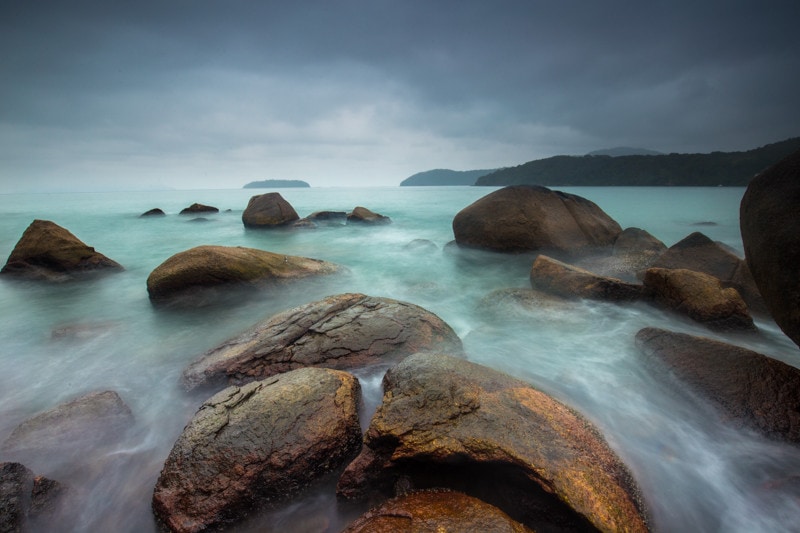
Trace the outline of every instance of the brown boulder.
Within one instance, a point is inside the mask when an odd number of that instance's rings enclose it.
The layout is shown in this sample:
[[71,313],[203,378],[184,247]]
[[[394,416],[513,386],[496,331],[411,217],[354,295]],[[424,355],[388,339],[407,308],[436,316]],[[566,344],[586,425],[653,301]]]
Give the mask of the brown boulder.
[[290,203],[283,198],[279,193],[273,192],[251,197],[245,210],[242,215],[242,220],[245,227],[252,228],[267,228],[287,225],[299,219],[300,217]]
[[463,209],[454,218],[452,224],[456,242],[460,245],[488,249],[493,251],[518,253],[532,251],[572,255],[589,251],[596,248],[611,246],[621,230],[620,226],[594,203],[582,197],[538,186],[521,185],[504,188],[489,194]]
[[645,328],[637,333],[636,345],[649,360],[658,362],[660,367],[667,370],[670,375],[675,375],[716,406],[725,417],[735,424],[753,428],[772,438],[800,444],[800,370],[782,362],[752,351],[715,340],[652,328]]
[[231,285],[262,286],[272,283],[289,281],[310,276],[330,274],[341,270],[337,265],[323,261],[301,257],[284,255],[256,249],[241,247],[209,246],[199,246],[174,255],[153,270],[147,280],[147,289],[151,300],[155,301],[164,300],[190,293],[199,289]]
[[390,217],[376,213],[366,208],[358,206],[359,207],[354,208],[352,212],[347,214],[346,219],[347,223],[386,224],[391,223]]
[[201,204],[197,203],[194,203],[188,207],[181,210],[180,213],[182,215],[187,214],[210,213],[215,213],[219,212],[219,209],[215,207]]
[[417,488],[447,487],[467,493],[499,508],[516,520],[533,529],[552,531],[596,530],[605,531],[647,531],[648,527],[636,485],[626,467],[608,446],[596,428],[575,411],[523,382],[491,369],[450,356],[439,354],[417,354],[409,357],[387,372],[384,378],[384,398],[369,426],[361,454],[342,474],[336,491],[344,498],[368,498],[377,494],[390,497],[397,484]]
[[476,498],[458,492],[445,490],[418,491],[395,498],[368,512],[346,528],[342,533],[437,533],[450,531],[461,533],[532,533],[532,530],[513,520],[500,510]]
[[0,532],[16,532],[32,530],[37,524],[36,520],[49,512],[53,511],[65,489],[60,483],[40,476],[36,476],[26,467],[20,463],[4,462],[0,464]]
[[664,252],[667,248],[665,244],[645,230],[634,227],[630,227],[623,230],[617,237],[614,242],[612,253],[615,256],[622,256],[639,255],[648,256],[654,258]]
[[361,432],[357,411],[360,398],[360,387],[357,378],[344,372],[317,368],[305,368],[239,387],[230,387],[213,396],[202,405],[176,442],[165,463],[154,490],[153,505],[154,514],[174,532],[194,532],[215,528],[241,520],[251,512],[290,498],[327,474],[337,469],[357,453],[361,445]]
[[660,305],[685,315],[711,329],[722,331],[755,331],[756,329],[745,302],[734,288],[725,288],[717,278],[703,273],[685,269],[650,268],[646,271],[643,282],[645,291]]
[[530,272],[530,282],[533,289],[569,298],[584,298],[611,301],[634,301],[642,296],[642,286],[617,279],[598,275],[578,267],[564,263],[540,254],[534,262]]
[[0,273],[31,279],[58,281],[70,280],[88,274],[103,271],[119,271],[124,270],[121,265],[88,246],[64,228],[50,221],[36,219],[31,223],[17,243]]
[[740,204],[740,226],[747,264],[773,318],[786,335],[800,346],[800,277],[797,272],[800,261],[800,164],[800,150],[761,173],[750,182]]
[[183,379],[187,389],[220,381],[238,384],[307,366],[347,369],[378,363],[387,363],[419,351],[442,349],[461,352],[461,341],[452,329],[437,316],[416,305],[386,298],[373,297],[362,294],[340,294],[300,306],[274,316],[208,352],[184,371]]

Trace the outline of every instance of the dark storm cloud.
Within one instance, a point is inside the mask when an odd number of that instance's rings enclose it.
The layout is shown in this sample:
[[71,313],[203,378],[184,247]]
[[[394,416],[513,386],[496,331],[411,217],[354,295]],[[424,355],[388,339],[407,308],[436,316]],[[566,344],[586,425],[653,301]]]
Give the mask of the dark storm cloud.
[[0,5],[0,102],[0,179],[5,185],[23,175],[35,181],[65,177],[79,181],[119,179],[166,185],[239,186],[242,182],[265,177],[301,177],[317,184],[373,182],[395,184],[410,173],[432,167],[470,168],[509,165],[558,153],[577,153],[622,144],[671,151],[742,150],[797,135],[800,39],[792,26],[798,10],[791,2],[549,2],[515,1],[409,2],[364,0],[337,2],[241,2],[183,1],[156,3],[80,2],[5,2]]

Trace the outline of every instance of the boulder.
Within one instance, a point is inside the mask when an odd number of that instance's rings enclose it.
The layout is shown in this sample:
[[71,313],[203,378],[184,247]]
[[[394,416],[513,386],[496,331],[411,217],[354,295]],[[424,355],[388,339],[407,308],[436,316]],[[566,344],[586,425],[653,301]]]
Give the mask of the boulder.
[[64,228],[50,221],[36,219],[31,223],[17,243],[0,273],[23,278],[56,281],[63,281],[77,278],[92,273],[124,270],[121,265],[88,246]]
[[11,532],[30,531],[36,523],[36,519],[53,511],[64,490],[63,486],[59,483],[41,476],[35,476],[24,464],[3,461],[0,465],[0,532]]
[[639,299],[642,294],[642,286],[630,283],[614,278],[597,275],[589,271],[551,258],[540,254],[534,262],[530,272],[530,282],[533,289],[569,298],[584,298],[611,301],[633,301]]
[[397,486],[420,488],[446,487],[464,492],[499,508],[512,518],[535,530],[550,531],[648,531],[648,526],[638,489],[627,468],[609,447],[596,428],[575,411],[527,384],[494,370],[447,355],[437,354],[414,354],[388,371],[384,378],[384,397],[368,428],[361,453],[346,469],[339,480],[337,492],[343,498],[368,499],[376,495],[391,496]]
[[53,453],[67,455],[67,452],[84,453],[87,448],[92,448],[119,441],[122,432],[133,425],[134,419],[130,409],[115,391],[99,391],[84,395],[29,418],[16,427],[2,445],[3,452],[7,454]]
[[642,354],[660,370],[659,375],[667,380],[675,375],[695,392],[710,401],[728,421],[735,425],[754,429],[771,438],[800,444],[800,370],[782,362],[749,350],[715,340],[653,328],[644,328],[636,336],[636,343]]
[[256,249],[241,247],[209,246],[199,246],[174,255],[153,270],[147,280],[147,288],[151,300],[160,301],[191,293],[199,289],[233,285],[264,286],[273,283],[286,282],[311,276],[331,274],[340,271],[340,266],[320,260],[301,257],[284,255]]
[[800,219],[798,215],[800,203],[800,150],[756,176],[749,184],[740,204],[740,226],[747,265],[765,301],[769,312],[786,335],[800,346],[800,277],[797,272],[800,261]]
[[141,214],[139,217],[140,218],[156,216],[164,216],[166,215],[164,211],[162,209],[158,208],[153,208]]
[[194,203],[188,207],[181,210],[180,213],[182,215],[187,214],[210,213],[215,213],[219,212],[219,209],[215,207],[201,204],[197,203]]
[[766,313],[766,306],[753,279],[747,264],[732,252],[700,232],[694,232],[669,248],[652,263],[651,267],[673,269],[686,269],[704,273],[715,277],[721,281],[725,287],[733,287],[738,291],[753,312]]
[[616,257],[642,257],[641,262],[652,261],[667,249],[665,244],[645,230],[634,227],[630,227],[623,230],[615,239],[612,251],[612,255]]
[[250,228],[268,228],[288,225],[293,222],[299,220],[300,217],[290,203],[283,198],[279,193],[273,192],[251,197],[245,210],[242,215],[242,220],[245,227]]
[[651,268],[646,271],[643,282],[644,289],[657,304],[682,314],[712,329],[720,331],[755,331],[756,329],[745,302],[735,288],[725,288],[719,280],[713,276],[692,270],[680,269]]
[[291,309],[274,316],[236,337],[209,351],[185,370],[183,379],[187,389],[219,381],[238,384],[307,366],[320,366],[339,369],[350,369],[378,363],[388,364],[417,351],[441,349],[460,352],[462,347],[460,339],[450,327],[437,316],[418,306],[406,302],[354,293],[336,295]]
[[361,432],[357,411],[360,398],[360,387],[357,379],[348,373],[328,369],[304,368],[264,380],[225,389],[203,403],[174,445],[159,476],[153,495],[153,509],[156,516],[174,532],[193,532],[214,529],[239,521],[252,511],[259,510],[294,496],[329,473],[338,469],[357,453],[361,445]]
[[347,213],[343,211],[316,211],[307,216],[307,219],[317,223],[336,224],[345,224],[347,219]]
[[388,501],[367,513],[348,526],[342,533],[437,533],[449,531],[463,533],[533,533],[530,529],[515,521],[498,509],[478,499],[459,492],[443,490],[412,492]]
[[455,239],[459,245],[513,253],[533,251],[555,254],[576,255],[601,247],[611,247],[622,228],[594,203],[582,197],[538,186],[520,185],[507,187],[493,192],[460,211],[454,218],[452,223]]
[[390,217],[376,213],[364,207],[358,206],[353,209],[353,211],[347,214],[346,220],[348,224],[353,223],[378,224],[386,224],[391,223]]

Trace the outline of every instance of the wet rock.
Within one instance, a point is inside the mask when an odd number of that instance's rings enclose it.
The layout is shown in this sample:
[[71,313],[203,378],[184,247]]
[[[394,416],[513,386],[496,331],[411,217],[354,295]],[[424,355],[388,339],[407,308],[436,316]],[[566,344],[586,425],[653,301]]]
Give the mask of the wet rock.
[[320,366],[339,369],[357,368],[371,364],[382,363],[387,364],[418,351],[444,349],[461,352],[461,341],[449,326],[437,316],[416,305],[391,299],[374,297],[361,294],[341,294],[303,305],[278,314],[208,352],[184,371],[183,379],[187,389],[208,383],[225,382],[238,384],[307,366]]
[[352,212],[348,213],[346,219],[348,224],[353,223],[378,224],[386,224],[391,223],[390,217],[376,213],[364,207],[359,206],[354,208]]
[[397,485],[414,488],[447,487],[467,493],[499,508],[514,519],[533,529],[545,531],[648,531],[638,490],[626,467],[608,446],[597,430],[578,413],[525,383],[488,368],[443,354],[415,354],[388,371],[384,379],[384,397],[366,432],[363,451],[347,468],[340,478],[336,493],[345,498],[371,499],[378,495],[391,496]]
[[463,533],[528,533],[533,531],[515,521],[498,509],[476,498],[458,492],[446,490],[413,492],[388,501],[362,516],[345,529],[343,533],[436,533],[449,531]]
[[800,150],[756,176],[749,184],[740,204],[740,225],[747,264],[764,299],[769,312],[786,335],[800,346],[800,277],[797,272],[800,261],[800,218],[797,213],[800,202]]
[[31,223],[17,243],[0,273],[22,278],[52,281],[64,281],[79,278],[91,273],[120,271],[125,270],[121,265],[88,246],[64,228],[50,221],[36,219]]
[[660,305],[684,315],[712,329],[720,331],[755,331],[756,329],[745,302],[734,288],[725,288],[717,278],[703,273],[685,269],[650,268],[646,271],[643,282],[645,291]]
[[298,220],[300,217],[290,203],[283,198],[280,193],[273,192],[251,197],[245,210],[242,215],[242,220],[245,227],[250,228],[270,228],[284,226]]
[[115,391],[100,391],[90,393],[70,401],[66,402],[26,420],[16,427],[2,445],[3,452],[23,455],[46,452],[59,453],[82,452],[87,448],[96,447],[118,441],[122,433],[133,425],[134,419],[130,409]]
[[13,532],[30,531],[36,524],[36,520],[53,512],[64,490],[63,486],[59,483],[41,476],[34,476],[33,472],[20,463],[4,462],[0,464],[0,532]]
[[201,204],[199,203],[194,203],[188,207],[181,210],[180,213],[182,215],[188,214],[211,213],[215,213],[219,212],[219,209],[215,207]]
[[612,253],[615,256],[622,256],[641,255],[654,258],[664,252],[667,248],[665,244],[645,230],[634,227],[630,227],[623,230],[617,237],[614,242]]
[[542,291],[569,298],[584,298],[608,301],[633,301],[639,299],[642,294],[642,286],[630,283],[614,278],[597,275],[589,271],[551,258],[544,255],[539,255],[533,264],[530,274],[530,281],[533,289]]
[[433,242],[427,239],[414,239],[408,243],[404,246],[404,250],[409,251],[421,253],[438,251],[438,246]]
[[306,217],[307,219],[317,223],[336,224],[345,224],[347,219],[347,213],[343,211],[317,211],[312,213]]
[[749,350],[715,340],[653,328],[645,328],[638,332],[636,339],[637,346],[648,360],[657,363],[661,377],[676,376],[718,408],[725,418],[735,425],[749,427],[778,440],[800,443],[800,370],[782,362]]
[[357,453],[361,445],[361,433],[357,411],[360,395],[359,383],[351,374],[328,369],[305,368],[239,387],[230,387],[216,394],[202,405],[176,442],[165,463],[154,490],[153,505],[154,514],[173,531],[184,532],[202,531],[239,521],[252,511],[259,510],[294,496],[322,477],[337,469]]
[[529,251],[573,255],[582,254],[599,247],[611,247],[621,230],[620,226],[594,203],[582,197],[538,186],[521,185],[504,188],[489,194],[463,209],[455,216],[452,224],[455,238],[459,245],[482,248],[500,252],[520,253]]
[[725,287],[734,287],[739,293],[753,312],[766,313],[766,306],[753,279],[749,269],[746,263],[729,250],[700,232],[694,232],[668,249],[655,260],[651,266],[656,268],[679,269],[686,269],[708,274],[715,277],[721,281]]
[[271,283],[285,282],[311,276],[331,274],[341,270],[337,265],[315,259],[279,254],[250,248],[217,246],[199,246],[174,255],[153,270],[147,280],[147,287],[150,299],[154,301],[167,300],[200,289],[213,287],[238,285],[253,286],[265,286]]
[[291,224],[291,228],[304,229],[314,229],[318,227],[317,223],[313,221],[306,218],[298,220]]
[[162,209],[158,208],[153,208],[143,213],[138,217],[140,218],[158,216],[164,216],[166,215],[164,211]]

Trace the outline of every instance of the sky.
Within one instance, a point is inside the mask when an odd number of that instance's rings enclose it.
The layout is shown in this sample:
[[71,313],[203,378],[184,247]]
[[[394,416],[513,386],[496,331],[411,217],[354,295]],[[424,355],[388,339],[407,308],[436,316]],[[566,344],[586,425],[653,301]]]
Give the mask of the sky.
[[340,0],[255,1],[221,0],[102,1],[0,0],[0,191],[239,188],[249,181],[268,179],[302,179],[315,186],[394,186],[416,172],[437,168],[461,170],[505,167],[559,154],[581,155],[597,149],[627,146],[682,153],[746,150],[800,135],[800,5],[796,1],[680,0],[662,1],[582,0]]

